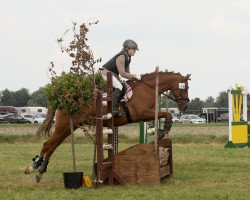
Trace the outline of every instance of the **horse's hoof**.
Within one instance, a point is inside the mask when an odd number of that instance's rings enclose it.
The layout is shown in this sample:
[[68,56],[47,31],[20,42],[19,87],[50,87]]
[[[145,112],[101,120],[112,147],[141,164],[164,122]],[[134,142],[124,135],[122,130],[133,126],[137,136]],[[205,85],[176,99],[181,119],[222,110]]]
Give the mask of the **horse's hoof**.
[[41,181],[42,175],[43,174],[39,174],[35,176],[36,182],[37,183],[39,183]]
[[32,173],[33,169],[33,167],[32,166],[28,166],[28,168],[27,166],[24,172],[25,174],[29,174]]

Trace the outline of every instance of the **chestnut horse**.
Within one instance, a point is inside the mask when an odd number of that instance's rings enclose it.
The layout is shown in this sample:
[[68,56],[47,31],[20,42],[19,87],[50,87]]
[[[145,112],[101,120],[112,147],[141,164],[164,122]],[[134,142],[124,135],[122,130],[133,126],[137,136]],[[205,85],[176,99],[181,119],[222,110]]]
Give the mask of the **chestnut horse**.
[[[28,166],[25,171],[26,174],[31,173],[34,169],[38,169],[39,173],[36,180],[39,182],[44,172],[46,171],[49,160],[51,156],[56,149],[63,141],[67,137],[71,134],[70,127],[70,119],[66,110],[57,110],[57,113],[49,107],[47,117],[45,121],[37,131],[38,136],[42,133],[49,133],[51,128],[54,116],[56,117],[55,129],[53,133],[44,144],[40,154],[33,158],[33,162],[32,166]],[[127,103],[128,108],[133,122],[146,121],[153,120],[155,117],[155,95],[156,75],[155,72],[142,75],[141,80],[130,80],[126,82],[132,87],[133,95]],[[184,111],[187,109],[189,100],[188,95],[188,80],[190,80],[190,74],[183,76],[179,73],[169,72],[159,72],[159,94],[162,94],[167,91],[171,91],[178,106],[179,110]],[[81,124],[87,124],[90,116],[95,117],[96,108],[94,100],[93,104],[88,107],[83,109],[84,111],[75,114],[71,117],[74,129],[75,130]],[[170,122],[172,122],[172,117],[170,113],[166,112],[158,112],[158,118],[165,118],[164,131],[168,132],[170,130],[172,123],[169,127]],[[114,126],[121,126],[129,123],[126,115],[114,117]]]

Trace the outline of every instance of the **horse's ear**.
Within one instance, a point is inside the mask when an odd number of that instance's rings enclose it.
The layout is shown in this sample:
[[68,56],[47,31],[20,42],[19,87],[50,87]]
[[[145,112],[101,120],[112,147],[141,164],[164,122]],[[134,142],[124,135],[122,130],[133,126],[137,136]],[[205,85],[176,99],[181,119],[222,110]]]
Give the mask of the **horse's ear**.
[[191,74],[187,74],[185,77],[185,80],[191,80],[190,75],[191,77]]

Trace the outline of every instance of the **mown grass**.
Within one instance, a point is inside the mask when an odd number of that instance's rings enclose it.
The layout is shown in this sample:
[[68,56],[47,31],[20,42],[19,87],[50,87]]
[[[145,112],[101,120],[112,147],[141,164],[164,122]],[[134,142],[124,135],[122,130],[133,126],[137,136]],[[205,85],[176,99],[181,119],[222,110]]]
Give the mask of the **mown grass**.
[[[168,137],[173,140],[174,143],[203,143],[208,144],[213,142],[226,143],[228,138],[227,127],[226,123],[218,123],[214,124],[174,124]],[[11,143],[20,142],[40,142],[46,140],[46,137],[43,136],[39,138],[35,136],[35,132],[39,125],[12,125],[0,124],[0,143],[3,142]],[[124,143],[139,143],[139,126],[136,122],[119,128],[119,142]],[[88,143],[92,143],[91,137],[94,138],[93,134],[90,131],[90,137],[79,129],[75,133],[76,143],[81,144]],[[66,143],[70,141],[70,137],[65,140]],[[150,141],[150,135],[149,138]]]
[[[68,190],[63,187],[63,172],[71,171],[71,148],[70,144],[64,143],[59,147],[50,161],[48,171],[44,176],[42,182],[37,185],[34,181],[34,175],[27,175],[23,174],[24,167],[31,163],[31,159],[41,148],[41,143],[32,144],[26,143],[16,144],[1,143],[0,148],[1,153],[0,160],[0,193],[1,199],[248,199],[249,195],[250,162],[249,149],[224,149],[222,144],[175,144],[173,148],[174,166],[174,178],[172,182],[166,180],[159,186],[146,186],[132,185],[124,187],[104,187],[98,190],[90,189]],[[78,171],[83,171],[85,175],[91,175],[91,170],[93,151],[93,146],[90,144],[76,144],[77,166]],[[120,149],[124,149],[132,144],[120,144]]]
[[[175,135],[168,137],[175,143],[184,143],[182,144],[191,143],[202,143],[207,144],[215,142],[220,143],[226,143],[228,138],[228,136],[224,135],[220,135],[218,136],[210,134],[205,135],[201,134],[194,134],[190,135],[184,134],[175,134]],[[45,137],[38,138],[31,134],[23,135],[16,135],[0,134],[0,143],[15,143],[28,142],[37,143],[42,141],[46,139]],[[132,136],[128,136],[120,133],[119,138],[119,142],[123,143],[127,143],[130,144],[138,142],[138,137]],[[92,143],[92,141],[90,137],[86,136],[78,136],[75,143],[78,144]],[[70,137],[63,142],[65,143],[69,143],[70,141]],[[152,135],[151,140],[153,140],[154,136],[153,137]]]
[[[227,140],[227,135],[215,134],[201,135],[200,133],[191,135],[178,133],[177,128],[176,131],[171,137],[173,141],[174,177],[173,181],[164,180],[160,186],[153,186],[131,185],[124,187],[104,187],[98,190],[92,189],[84,189],[72,190],[64,189],[63,180],[63,172],[67,172],[72,170],[71,147],[69,139],[61,145],[55,152],[50,161],[47,172],[40,183],[36,184],[34,178],[35,173],[26,176],[23,172],[26,166],[31,164],[31,158],[40,152],[43,142],[45,138],[34,139],[34,135],[24,134],[19,133],[14,136],[12,130],[0,134],[0,199],[86,199],[162,199],[249,199],[250,161],[250,152],[248,148],[234,149],[224,149],[224,140]],[[77,135],[76,153],[77,161],[77,171],[83,171],[85,175],[91,176],[92,169],[93,147],[92,141],[85,136]],[[123,150],[133,145],[138,142],[138,137],[132,136],[125,136],[123,134],[119,138],[119,150]],[[130,125],[128,129],[136,129],[137,126]],[[201,132],[199,129],[192,126],[187,127]],[[8,132],[12,132],[11,136]]]

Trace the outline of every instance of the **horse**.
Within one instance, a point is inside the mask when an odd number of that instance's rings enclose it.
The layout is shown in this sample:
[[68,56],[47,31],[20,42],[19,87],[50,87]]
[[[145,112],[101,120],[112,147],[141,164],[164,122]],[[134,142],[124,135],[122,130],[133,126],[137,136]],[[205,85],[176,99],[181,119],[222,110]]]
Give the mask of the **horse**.
[[[54,116],[56,117],[54,131],[44,143],[40,154],[33,158],[33,163],[25,169],[25,173],[27,174],[31,173],[34,169],[38,169],[39,174],[35,177],[38,183],[41,179],[43,174],[47,171],[47,167],[50,158],[58,146],[71,134],[70,123],[70,117],[73,125],[73,130],[76,130],[79,126],[79,124],[88,124],[88,120],[90,117],[95,118],[96,108],[96,104],[93,100],[92,105],[85,107],[82,111],[69,116],[65,109],[55,111],[50,107],[48,107],[48,113],[45,121],[37,131],[36,135],[46,134],[50,133]],[[141,80],[134,79],[126,81],[133,91],[133,95],[127,103],[127,106],[131,116],[132,122],[146,121],[153,120],[155,117],[155,96],[156,76],[156,72],[141,75]],[[188,80],[190,80],[190,73],[183,77],[180,73],[168,72],[159,72],[159,78],[158,86],[159,95],[163,94],[167,91],[171,91],[172,95],[178,106],[179,110],[184,112],[188,107],[189,98],[188,95]],[[158,118],[165,118],[164,129],[162,130],[166,133],[171,129],[172,116],[169,112],[158,112]],[[114,126],[120,126],[125,125],[131,122],[125,115],[114,117]]]

